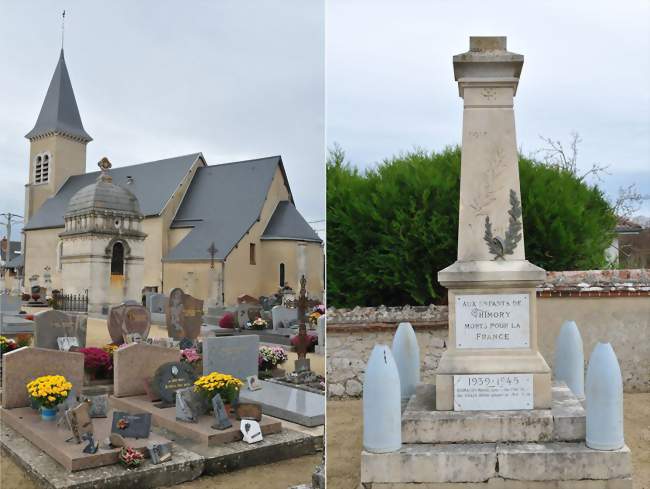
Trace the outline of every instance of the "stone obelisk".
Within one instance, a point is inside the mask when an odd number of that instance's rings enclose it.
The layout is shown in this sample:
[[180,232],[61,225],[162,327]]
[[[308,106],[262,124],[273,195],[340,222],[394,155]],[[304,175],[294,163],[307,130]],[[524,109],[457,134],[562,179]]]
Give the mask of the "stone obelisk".
[[523,64],[523,56],[506,51],[506,37],[470,37],[470,51],[453,57],[454,74],[459,87],[459,94],[464,102],[457,262],[438,273],[439,282],[449,289],[449,341],[436,373],[436,410],[522,409],[549,408],[551,401],[551,371],[538,349],[535,286],[545,279],[545,271],[525,259],[522,213],[513,104]]

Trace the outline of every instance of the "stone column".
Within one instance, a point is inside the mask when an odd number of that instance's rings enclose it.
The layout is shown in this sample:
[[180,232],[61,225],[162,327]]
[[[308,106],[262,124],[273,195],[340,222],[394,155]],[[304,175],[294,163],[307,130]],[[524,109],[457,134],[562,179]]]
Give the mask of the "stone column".
[[453,57],[454,74],[459,87],[459,96],[464,99],[457,262],[438,273],[439,282],[449,289],[449,341],[436,373],[436,406],[437,410],[468,409],[453,393],[474,381],[469,376],[482,376],[478,382],[521,382],[530,391],[521,393],[534,399],[525,403],[520,399],[519,409],[550,407],[551,398],[550,369],[538,350],[535,286],[544,280],[546,272],[525,259],[517,151],[513,105],[523,63],[523,56],[506,51],[506,37],[470,37],[470,51]]

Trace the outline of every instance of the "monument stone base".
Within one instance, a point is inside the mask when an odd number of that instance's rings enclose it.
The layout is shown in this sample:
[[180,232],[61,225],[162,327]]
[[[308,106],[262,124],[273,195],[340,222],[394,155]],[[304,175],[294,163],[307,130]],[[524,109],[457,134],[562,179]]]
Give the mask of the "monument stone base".
[[464,488],[547,489],[632,489],[632,471],[630,451],[627,446],[615,451],[596,451],[585,446],[585,411],[577,397],[563,384],[555,384],[552,389],[552,408],[516,411],[434,411],[436,390],[434,385],[420,385],[408,403],[402,415],[402,448],[395,452],[379,454],[362,451],[361,472],[361,484],[364,489],[405,489],[410,487],[422,489]]

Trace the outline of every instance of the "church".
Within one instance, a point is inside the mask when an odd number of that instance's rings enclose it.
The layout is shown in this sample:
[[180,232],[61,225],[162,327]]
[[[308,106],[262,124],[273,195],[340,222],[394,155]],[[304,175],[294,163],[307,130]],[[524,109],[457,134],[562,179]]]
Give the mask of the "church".
[[99,161],[100,171],[86,173],[86,145],[93,140],[83,126],[62,50],[34,128],[25,136],[30,142],[29,180],[25,187],[25,224],[23,234],[24,277],[43,283],[43,276],[49,276],[48,288],[68,294],[89,294],[89,312],[105,312],[108,307],[126,300],[140,301],[147,292],[168,293],[178,287],[211,305],[232,305],[244,294],[256,297],[273,294],[285,286],[298,288],[300,275],[306,275],[308,294],[322,299],[324,287],[324,257],[322,241],[296,208],[281,156],[210,165],[201,152],[113,168],[108,158]]

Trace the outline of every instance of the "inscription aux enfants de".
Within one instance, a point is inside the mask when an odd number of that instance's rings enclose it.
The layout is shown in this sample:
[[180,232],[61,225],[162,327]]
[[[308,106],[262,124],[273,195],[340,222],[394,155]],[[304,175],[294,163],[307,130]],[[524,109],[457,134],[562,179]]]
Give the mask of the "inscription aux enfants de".
[[475,295],[460,295],[456,296],[455,312],[456,316],[455,327],[456,331],[456,348],[530,348],[530,327],[529,323],[530,309],[529,294],[477,294]]

